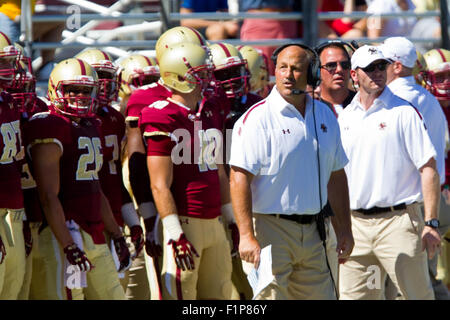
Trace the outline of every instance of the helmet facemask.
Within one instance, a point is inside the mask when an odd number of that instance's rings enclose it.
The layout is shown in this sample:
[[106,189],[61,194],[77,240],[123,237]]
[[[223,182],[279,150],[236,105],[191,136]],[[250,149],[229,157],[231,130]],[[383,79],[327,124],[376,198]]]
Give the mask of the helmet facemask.
[[427,72],[426,79],[427,84],[431,89],[432,94],[439,100],[450,100],[450,61],[442,64],[439,70],[429,71]]
[[226,94],[228,98],[234,98],[239,97],[245,95],[248,90],[249,73],[246,65],[246,61],[238,63],[235,63],[229,66],[222,68],[218,67],[214,72],[214,76],[219,86],[223,89]]
[[13,84],[18,68],[19,70],[19,65],[20,53],[14,46],[6,46],[0,53],[0,83],[4,88],[13,86]]
[[119,79],[117,72],[117,68],[112,68],[98,67],[94,66],[98,76],[98,94],[97,98],[98,98],[100,104],[104,105],[108,105],[117,100],[119,91]]
[[153,83],[158,81],[160,76],[159,72],[159,68],[156,66],[147,66],[142,69],[136,70],[135,70],[133,74],[130,76],[129,83],[130,86],[133,91],[140,87]]
[[98,100],[96,99],[98,86],[98,83],[89,76],[77,76],[77,80],[65,80],[61,81],[57,84],[56,91],[57,98],[55,99],[54,103],[61,113],[82,118],[83,117],[93,117],[96,111]]

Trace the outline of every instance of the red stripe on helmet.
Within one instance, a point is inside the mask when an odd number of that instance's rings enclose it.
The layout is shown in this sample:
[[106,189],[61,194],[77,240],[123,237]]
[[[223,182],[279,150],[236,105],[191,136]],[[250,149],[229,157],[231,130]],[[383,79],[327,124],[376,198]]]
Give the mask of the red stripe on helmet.
[[103,55],[105,59],[106,60],[110,60],[110,59],[107,53],[101,50],[100,50]]
[[441,49],[436,49],[437,51],[440,55],[443,61],[443,62],[447,62],[445,56],[442,51]]
[[86,75],[86,68],[83,61],[79,59],[76,60],[79,62],[81,70],[82,75]]
[[0,32],[4,37],[7,41],[9,45],[13,45],[12,44],[9,38],[5,33],[1,32]]
[[231,54],[227,47],[223,44],[222,43],[218,43],[218,45],[222,48],[225,53],[226,57],[231,57]]
[[150,65],[153,65],[151,61],[151,59],[146,56],[143,56],[147,62],[149,66]]
[[205,43],[201,34],[195,29],[191,27],[186,27],[188,28],[194,32],[194,33],[198,38],[200,42],[200,43],[202,46],[206,44]]

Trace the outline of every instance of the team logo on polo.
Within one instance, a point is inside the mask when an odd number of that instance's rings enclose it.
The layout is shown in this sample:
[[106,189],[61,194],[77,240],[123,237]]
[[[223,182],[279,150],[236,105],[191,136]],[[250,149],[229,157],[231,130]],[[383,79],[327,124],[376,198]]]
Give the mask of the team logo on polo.
[[382,130],[384,130],[387,126],[385,122],[381,122],[379,125],[379,129]]

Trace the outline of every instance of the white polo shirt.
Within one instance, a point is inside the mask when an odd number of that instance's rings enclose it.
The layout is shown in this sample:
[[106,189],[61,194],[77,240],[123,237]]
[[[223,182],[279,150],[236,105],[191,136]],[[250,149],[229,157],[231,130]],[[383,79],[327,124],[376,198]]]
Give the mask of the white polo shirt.
[[424,88],[416,83],[413,76],[403,77],[393,80],[388,86],[393,93],[403,99],[409,102],[420,111],[423,116],[429,135],[437,154],[436,159],[438,172],[440,176],[440,182],[442,185],[445,181],[445,145],[446,147],[445,137],[448,131],[448,124],[444,113],[437,99],[429,92]]
[[[274,87],[267,98],[251,107],[236,123],[233,130],[230,164],[246,170],[255,176],[251,184],[253,212],[271,214],[275,213],[284,214],[315,214],[320,211],[318,165],[316,148],[317,142],[314,126],[312,99],[308,95],[306,104],[305,119],[296,108],[285,100]],[[327,184],[332,171],[336,171],[343,168],[348,161],[341,144],[339,127],[335,116],[327,105],[315,100],[315,116],[319,143],[320,171],[320,186],[322,198],[322,207],[327,203]]]
[[382,207],[393,206],[402,203],[410,204],[422,200],[420,169],[431,158],[436,156],[436,152],[432,144],[419,112],[404,100],[394,95],[387,86],[366,112],[360,104],[359,92],[340,115],[338,119],[341,131],[343,147],[350,161],[345,168],[347,175],[349,187],[351,209],[368,209],[375,206]]

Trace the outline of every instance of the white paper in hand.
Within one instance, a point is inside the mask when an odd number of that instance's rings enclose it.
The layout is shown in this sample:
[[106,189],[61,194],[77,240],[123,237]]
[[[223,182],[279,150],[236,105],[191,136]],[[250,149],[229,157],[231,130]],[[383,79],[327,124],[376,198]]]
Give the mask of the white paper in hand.
[[260,257],[260,263],[258,269],[253,268],[247,276],[249,283],[252,288],[253,292],[253,300],[261,291],[261,290],[268,286],[274,279],[272,272],[272,263],[271,248],[270,244],[261,250]]

